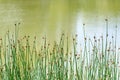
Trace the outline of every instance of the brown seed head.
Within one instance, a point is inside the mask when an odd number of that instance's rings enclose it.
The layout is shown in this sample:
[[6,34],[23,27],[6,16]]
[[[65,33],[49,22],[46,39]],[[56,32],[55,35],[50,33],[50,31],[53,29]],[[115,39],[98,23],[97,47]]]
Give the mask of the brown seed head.
[[15,26],[17,25],[15,24],[14,24]]
[[75,41],[75,38],[73,38],[73,41]]
[[20,43],[20,40],[18,40],[18,43]]
[[64,33],[62,33],[62,36],[64,36]]
[[77,56],[77,54],[74,55]]
[[43,36],[42,39],[45,39]]
[[83,23],[83,26],[85,26],[85,23]]
[[114,38],[114,36],[111,37]]
[[30,36],[27,37],[30,38]]
[[108,21],[108,19],[105,19],[105,21]]
[[108,34],[105,35],[108,37]]
[[103,36],[100,37],[103,39]]
[[34,39],[36,39],[36,36],[34,36]]
[[94,41],[97,42],[97,40]]
[[94,36],[94,39],[96,39],[96,36]]
[[0,38],[1,41],[3,39],[1,38]]
[[50,46],[50,44],[47,45]]
[[79,36],[77,35],[76,33],[75,37]]
[[33,43],[37,42],[35,41],[34,39]]
[[100,39],[97,40],[100,42]]

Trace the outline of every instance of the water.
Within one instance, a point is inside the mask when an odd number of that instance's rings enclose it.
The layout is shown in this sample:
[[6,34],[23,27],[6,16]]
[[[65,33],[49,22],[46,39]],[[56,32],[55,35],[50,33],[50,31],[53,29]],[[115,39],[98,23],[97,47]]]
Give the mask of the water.
[[0,3],[0,36],[4,36],[7,30],[10,30],[12,34],[14,30],[14,24],[20,22],[19,35],[22,36],[24,35],[37,36],[41,37],[45,35],[52,41],[52,40],[57,39],[61,32],[65,32],[65,33],[70,35],[75,34],[77,33],[79,36],[78,42],[83,36],[83,32],[82,27],[84,23],[85,25],[85,27],[86,33],[88,37],[96,35],[98,36],[103,35],[105,35],[105,25],[106,27],[105,21],[106,17],[109,21],[109,29],[110,35],[113,35],[115,31],[115,29],[114,31],[116,24],[118,27],[118,31],[119,33],[119,28],[120,22],[119,24],[120,18],[120,4],[119,6],[120,1],[118,0],[89,0],[64,0],[33,0],[35,1],[29,0],[19,0],[21,1],[15,0],[11,0],[13,1],[7,0],[1,0]]
[[93,38],[94,35],[98,38],[96,39],[100,38],[101,35],[105,36],[106,32],[106,24],[105,19],[108,19],[109,27],[108,32],[109,30],[109,40],[111,40],[112,35],[115,35],[115,26],[117,26],[118,33],[116,34],[118,35],[117,40],[117,44],[119,48],[120,46],[120,42],[119,44],[120,38],[120,26],[120,4],[119,6],[120,0],[0,0],[0,37],[6,36],[4,35],[9,29],[12,34],[13,34],[15,28],[14,24],[21,22],[19,23],[21,23],[19,27],[19,37],[26,35],[30,35],[32,37],[37,36],[38,39],[41,38],[46,35],[49,41],[53,41],[52,42],[57,39],[57,41],[60,37],[61,32],[65,32],[65,34],[69,35],[69,37],[74,34],[78,34],[78,39],[77,37],[78,44],[77,49],[78,47],[78,51],[76,52],[80,53],[79,52],[80,45],[83,45],[84,38],[83,33],[83,24],[85,24],[85,28],[86,36],[92,38]]

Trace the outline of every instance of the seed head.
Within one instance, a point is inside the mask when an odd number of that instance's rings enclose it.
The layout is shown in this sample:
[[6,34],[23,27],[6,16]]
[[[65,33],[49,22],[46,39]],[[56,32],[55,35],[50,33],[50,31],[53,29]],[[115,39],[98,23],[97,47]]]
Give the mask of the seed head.
[[50,43],[48,43],[48,46],[50,46]]
[[94,41],[97,42],[97,40]]
[[108,19],[105,19],[105,21],[108,21]]
[[94,39],[96,39],[96,36],[94,36]]
[[77,57],[78,60],[80,57]]
[[97,40],[100,42],[100,39]]
[[17,24],[20,25],[20,22]]
[[77,56],[77,54],[74,55]]
[[43,47],[46,49],[46,46]]
[[86,41],[87,39],[85,36],[84,40]]
[[18,24],[13,24],[16,26]]
[[28,71],[29,70],[32,68],[28,67]]
[[34,36],[34,39],[36,39],[36,36]]
[[41,56],[39,52],[38,56]]
[[45,39],[43,36],[42,39]]
[[75,41],[75,38],[73,38],[73,41]]
[[3,68],[0,68],[0,71],[3,72]]
[[114,60],[113,62],[112,60],[112,64],[115,64]]
[[34,39],[33,43],[37,42],[35,41]]
[[114,38],[114,36],[111,37]]
[[62,33],[62,36],[64,36],[64,33]]
[[75,37],[79,36],[77,35],[76,33]]
[[111,49],[106,50],[109,52],[110,50]]
[[18,43],[20,43],[20,40],[18,40]]
[[120,48],[117,49],[120,50]]
[[30,38],[30,36],[27,37]]
[[83,26],[85,26],[85,23],[83,23]]
[[16,48],[15,44],[14,46],[13,44],[13,48]]
[[100,37],[103,39],[103,36]]
[[108,37],[108,34],[105,35]]

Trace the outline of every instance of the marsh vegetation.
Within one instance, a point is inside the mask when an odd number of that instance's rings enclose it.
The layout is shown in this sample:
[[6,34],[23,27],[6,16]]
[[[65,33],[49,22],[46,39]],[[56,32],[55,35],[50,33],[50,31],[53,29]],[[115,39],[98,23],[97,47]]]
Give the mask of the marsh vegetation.
[[[119,80],[120,76],[119,71],[119,54],[120,48],[117,47],[117,42],[116,44],[117,36],[117,26],[116,29],[116,35],[112,36],[109,36],[108,27],[107,23],[106,24],[106,35],[103,35],[99,37],[93,36],[93,38],[90,38],[86,37],[86,33],[83,29],[84,35],[84,44],[83,48],[79,46],[79,52],[78,54],[77,43],[77,38],[78,34],[71,38],[66,35],[63,33],[59,39],[59,41],[54,41],[52,44],[48,42],[46,36],[42,37],[41,43],[40,45],[37,41],[37,37],[35,36],[33,41],[30,41],[31,37],[29,36],[25,36],[21,38],[18,38],[18,32],[17,25],[15,25],[15,30],[14,34],[10,34],[9,30],[1,40],[0,38],[0,79],[3,80]],[[70,48],[69,44],[69,41],[72,40],[72,44]],[[83,24],[83,28],[84,26],[86,24]],[[39,46],[35,45],[39,44]],[[107,22],[107,18],[106,21]]]

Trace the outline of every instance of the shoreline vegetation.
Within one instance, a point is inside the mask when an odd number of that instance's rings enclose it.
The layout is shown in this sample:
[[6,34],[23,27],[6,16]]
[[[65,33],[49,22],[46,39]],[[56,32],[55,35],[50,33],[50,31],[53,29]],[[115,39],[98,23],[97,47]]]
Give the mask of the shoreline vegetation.
[[[84,33],[84,44],[83,49],[81,49],[80,53],[77,53],[77,35],[75,35],[72,41],[72,48],[73,50],[70,49],[69,44],[69,37],[68,37],[63,33],[61,36],[59,41],[55,41],[52,45],[48,43],[46,37],[43,37],[42,43],[44,43],[37,46],[36,38],[35,36],[33,42],[30,42],[30,36],[25,36],[21,39],[18,39],[18,29],[16,23],[15,26],[15,32],[14,36],[11,37],[11,35],[8,31],[5,37],[0,39],[0,80],[118,80],[120,79],[119,68],[120,70],[119,62],[119,58],[120,48],[117,49],[117,42],[116,44],[117,36],[117,26],[115,32],[116,32],[115,36],[109,36],[108,27],[108,21],[109,20],[105,19],[106,23],[106,32],[105,36],[100,36],[100,38],[95,37],[94,35],[93,39],[88,39],[86,36],[85,31],[83,31]],[[109,37],[113,38],[111,39],[113,40],[109,41]],[[83,28],[84,26],[86,24],[83,24]]]

